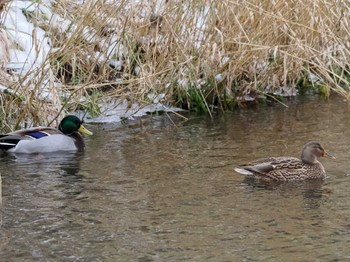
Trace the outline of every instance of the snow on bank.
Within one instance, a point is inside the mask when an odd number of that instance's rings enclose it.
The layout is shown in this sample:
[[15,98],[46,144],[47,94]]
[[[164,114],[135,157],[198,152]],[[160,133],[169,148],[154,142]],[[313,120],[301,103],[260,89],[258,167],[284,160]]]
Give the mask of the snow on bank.
[[[53,26],[58,28],[64,32],[73,22],[51,12],[51,1],[48,0],[40,1],[40,5],[36,2],[15,0],[10,2],[5,16],[2,22],[12,41],[12,47],[9,51],[9,60],[5,67],[7,71],[11,72],[19,78],[29,74],[30,77],[25,77],[25,81],[23,85],[30,83],[29,86],[35,87],[36,79],[43,77],[38,72],[46,73],[44,81],[36,81],[41,85],[39,89],[39,97],[52,102],[57,101],[57,95],[59,88],[62,84],[59,80],[54,77],[47,62],[48,56],[55,49],[51,46],[51,42],[44,30],[30,22],[25,14],[32,13],[44,16],[48,19]],[[160,102],[162,94],[157,97],[151,98],[152,104],[145,106],[141,106],[135,103],[131,105],[126,100],[122,101],[115,101],[102,102],[97,106],[101,109],[102,115],[97,117],[87,116],[86,120],[90,122],[118,122],[126,118],[131,118],[141,116],[150,112],[161,111],[180,111],[180,108],[169,107]],[[66,93],[58,92],[62,95],[67,97]],[[58,108],[62,105],[58,103]],[[124,54],[119,54],[120,57]]]
[[40,9],[38,4],[27,1],[11,1],[4,20],[4,27],[11,37],[15,48],[10,49],[10,62],[6,65],[7,69],[13,71],[22,76],[29,72],[32,69],[40,68],[46,60],[51,48],[49,44],[50,40],[45,35],[45,31],[40,28],[36,27],[30,22],[28,22],[23,10],[30,12],[33,12]]
[[77,112],[77,114],[80,118],[84,118],[84,122],[91,123],[106,123],[121,122],[125,119],[128,119],[132,120],[136,117],[140,117],[148,114],[154,112],[158,112],[162,111],[165,112],[171,112],[182,111],[181,109],[167,106],[158,102],[142,107],[137,104],[132,104],[130,107],[130,103],[126,100],[121,101],[112,101],[104,103],[102,107],[100,108],[103,113],[103,116],[92,116],[81,111]]

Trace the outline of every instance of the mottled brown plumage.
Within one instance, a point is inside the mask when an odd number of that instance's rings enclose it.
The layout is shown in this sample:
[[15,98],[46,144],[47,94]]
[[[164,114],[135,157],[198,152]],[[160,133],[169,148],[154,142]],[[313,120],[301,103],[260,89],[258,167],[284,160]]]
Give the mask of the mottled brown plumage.
[[297,181],[316,178],[325,178],[325,171],[323,165],[316,159],[320,157],[326,157],[334,159],[335,157],[326,152],[320,143],[316,142],[308,142],[302,149],[301,159],[293,157],[274,157],[259,159],[250,163],[235,168],[235,171],[242,174],[260,179],[271,181]]

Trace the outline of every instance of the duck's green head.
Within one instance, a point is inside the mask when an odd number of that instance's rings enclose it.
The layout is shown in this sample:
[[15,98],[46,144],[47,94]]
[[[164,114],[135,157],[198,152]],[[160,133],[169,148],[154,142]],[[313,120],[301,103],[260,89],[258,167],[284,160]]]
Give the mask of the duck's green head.
[[65,117],[64,117],[60,123],[59,128],[60,131],[67,135],[69,135],[73,133],[79,131],[77,132],[83,133],[88,135],[92,135],[93,133],[85,128],[82,124],[82,121],[77,117],[73,115],[69,115]]

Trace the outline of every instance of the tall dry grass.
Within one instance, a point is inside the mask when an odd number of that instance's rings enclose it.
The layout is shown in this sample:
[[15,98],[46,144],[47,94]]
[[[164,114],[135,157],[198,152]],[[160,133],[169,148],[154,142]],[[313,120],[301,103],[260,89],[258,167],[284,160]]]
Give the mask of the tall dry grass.
[[[92,96],[104,99],[118,98],[145,104],[151,103],[150,93],[154,98],[161,94],[163,102],[191,109],[210,112],[214,108],[225,110],[267,94],[294,94],[299,87],[313,85],[327,94],[332,90],[349,98],[349,22],[350,6],[349,1],[329,0],[249,0],[143,1],[86,1],[83,5],[66,0],[57,0],[50,8],[62,18],[72,21],[67,27],[53,17],[47,17],[39,12],[31,14],[28,19],[45,30],[52,43],[52,50],[42,67],[34,69],[11,86],[11,94],[2,95],[3,119],[15,119],[14,123],[7,121],[8,126],[18,125],[26,120],[36,123],[48,122],[52,115],[81,108],[98,112],[95,99],[88,99]],[[50,99],[41,96],[43,90],[49,90]]]

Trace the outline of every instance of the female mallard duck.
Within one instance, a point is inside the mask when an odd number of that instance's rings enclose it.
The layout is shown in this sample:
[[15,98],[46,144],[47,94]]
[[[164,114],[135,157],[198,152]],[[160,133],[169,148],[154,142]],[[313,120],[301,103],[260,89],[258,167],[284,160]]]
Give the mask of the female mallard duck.
[[37,127],[20,130],[6,134],[0,135],[0,148],[1,150],[13,153],[45,153],[63,151],[74,151],[81,150],[86,146],[80,133],[84,133],[91,136],[93,134],[82,125],[82,122],[77,116],[69,115],[64,117],[60,123],[58,129],[47,127]]
[[325,170],[322,164],[316,159],[320,157],[325,157],[335,159],[335,157],[326,152],[322,145],[317,142],[309,142],[302,148],[301,159],[293,157],[272,157],[263,159],[259,159],[248,164],[240,166],[234,169],[237,172],[249,176],[268,181],[297,181],[314,178],[325,178]]

